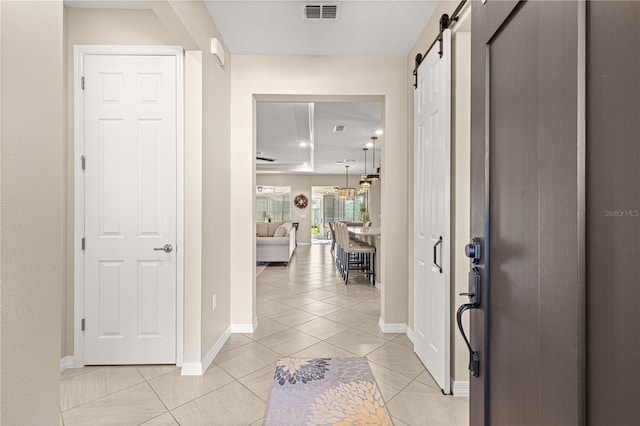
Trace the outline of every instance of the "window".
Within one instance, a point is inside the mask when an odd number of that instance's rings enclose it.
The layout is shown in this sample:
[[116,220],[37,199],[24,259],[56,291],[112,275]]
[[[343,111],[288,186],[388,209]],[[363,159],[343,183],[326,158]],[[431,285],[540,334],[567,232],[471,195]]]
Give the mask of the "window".
[[367,192],[360,190],[357,194],[355,200],[340,202],[340,220],[348,222],[362,222],[369,220],[368,215],[368,201]]
[[270,186],[260,185],[256,187],[256,222],[273,221],[286,221],[291,219],[291,188],[287,186]]

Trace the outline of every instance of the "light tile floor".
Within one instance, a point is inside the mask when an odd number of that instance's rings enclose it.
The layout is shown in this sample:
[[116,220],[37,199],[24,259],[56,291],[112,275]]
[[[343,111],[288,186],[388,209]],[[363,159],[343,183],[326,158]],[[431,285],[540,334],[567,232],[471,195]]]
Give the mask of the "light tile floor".
[[317,357],[366,356],[396,425],[468,425],[468,398],[444,396],[413,351],[412,344],[404,334],[383,334],[378,327],[380,292],[363,279],[352,275],[349,285],[345,286],[335,268],[328,245],[298,246],[288,267],[270,266],[257,278],[257,302],[258,328],[254,334],[233,334],[204,376],[181,376],[178,367],[171,366],[86,367],[82,369],[66,369],[61,376],[61,424],[70,425],[80,424],[209,425],[257,425],[262,423],[272,377],[274,360],[284,356]]

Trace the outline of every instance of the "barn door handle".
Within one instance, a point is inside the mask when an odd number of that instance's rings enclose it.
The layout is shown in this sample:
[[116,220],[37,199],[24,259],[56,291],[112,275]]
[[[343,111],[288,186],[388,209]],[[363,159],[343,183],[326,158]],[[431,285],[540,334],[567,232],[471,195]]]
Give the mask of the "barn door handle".
[[152,249],[155,251],[163,251],[167,253],[169,253],[173,251],[173,246],[170,244],[166,244],[162,247]]
[[441,245],[443,240],[441,235],[438,240],[433,246],[433,263],[438,269],[441,274],[443,272],[442,268],[437,262],[437,249],[438,245]]

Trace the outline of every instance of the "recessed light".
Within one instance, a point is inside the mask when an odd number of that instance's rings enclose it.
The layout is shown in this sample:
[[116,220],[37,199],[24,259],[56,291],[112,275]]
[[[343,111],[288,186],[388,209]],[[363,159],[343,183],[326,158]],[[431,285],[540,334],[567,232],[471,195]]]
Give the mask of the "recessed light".
[[300,141],[299,146],[304,148],[305,146],[306,148],[307,144],[306,142],[301,142]]
[[374,133],[379,136],[383,134],[383,130],[379,129],[374,132]]
[[365,146],[369,148],[373,147],[373,143],[371,142],[367,142]]
[[308,163],[306,162],[302,164],[304,167],[308,167]]

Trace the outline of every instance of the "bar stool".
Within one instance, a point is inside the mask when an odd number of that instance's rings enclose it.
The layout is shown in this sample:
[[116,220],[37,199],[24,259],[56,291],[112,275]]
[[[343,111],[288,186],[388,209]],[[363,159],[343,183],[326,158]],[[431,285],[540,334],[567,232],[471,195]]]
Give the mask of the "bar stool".
[[335,227],[337,242],[340,249],[340,271],[346,284],[348,284],[350,270],[360,270],[375,284],[375,258],[376,248],[365,243],[358,243],[351,240],[345,223],[336,223]]
[[336,240],[335,234],[334,225],[332,222],[328,222],[330,230],[331,238],[332,236],[332,241],[330,250],[331,254],[335,256]]

